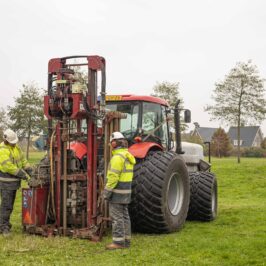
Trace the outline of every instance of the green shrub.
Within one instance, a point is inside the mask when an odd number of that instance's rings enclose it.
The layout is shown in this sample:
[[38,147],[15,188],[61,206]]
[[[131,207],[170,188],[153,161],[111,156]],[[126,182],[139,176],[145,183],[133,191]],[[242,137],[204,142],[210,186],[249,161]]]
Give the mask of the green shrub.
[[248,147],[250,148],[245,148],[243,151],[242,156],[245,157],[254,157],[259,158],[266,157],[266,149],[264,149],[256,147]]
[[[236,157],[238,153],[238,151],[237,147],[233,147],[233,148],[230,152],[230,156],[232,156]],[[243,157],[244,151],[245,149],[240,147],[240,156]]]

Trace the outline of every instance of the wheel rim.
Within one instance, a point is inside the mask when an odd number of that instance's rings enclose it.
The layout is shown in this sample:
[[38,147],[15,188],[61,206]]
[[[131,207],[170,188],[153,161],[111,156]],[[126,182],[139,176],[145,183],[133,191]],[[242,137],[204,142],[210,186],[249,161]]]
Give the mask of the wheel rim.
[[183,182],[182,181],[180,177],[177,173],[173,173],[169,180],[168,184],[167,195],[167,199],[168,207],[172,215],[177,215],[179,212],[183,204],[184,194]]

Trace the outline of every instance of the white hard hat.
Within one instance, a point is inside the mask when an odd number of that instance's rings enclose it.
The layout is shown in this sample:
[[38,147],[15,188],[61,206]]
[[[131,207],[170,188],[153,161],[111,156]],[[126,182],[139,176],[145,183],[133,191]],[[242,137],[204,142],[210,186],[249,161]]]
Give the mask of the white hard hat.
[[16,133],[12,130],[10,129],[8,129],[4,131],[4,135],[3,136],[4,140],[5,140],[11,144],[16,144],[18,142],[18,138]]
[[110,137],[110,142],[112,142],[114,140],[120,139],[124,139],[125,138],[121,132],[113,132]]

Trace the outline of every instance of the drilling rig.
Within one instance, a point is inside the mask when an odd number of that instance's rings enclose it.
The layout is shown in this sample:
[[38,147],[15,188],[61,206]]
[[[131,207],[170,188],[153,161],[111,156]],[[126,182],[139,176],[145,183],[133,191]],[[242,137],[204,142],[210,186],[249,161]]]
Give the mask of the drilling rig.
[[[119,130],[119,120],[123,115],[116,112],[105,113],[105,86],[106,82],[105,69],[105,58],[98,56],[73,56],[51,59],[48,64],[48,92],[44,99],[44,113],[48,120],[48,139],[47,144],[48,156],[38,164],[29,183],[30,188],[23,189],[22,211],[23,215],[23,227],[26,232],[35,234],[71,236],[98,240],[101,236],[108,219],[106,204],[101,197],[107,164],[103,158],[109,158],[108,144],[103,136],[114,130]],[[100,101],[97,100],[100,95]]]
[[[37,165],[27,188],[23,189],[22,205],[23,223],[24,232],[46,236],[59,235],[86,238],[96,241],[100,240],[109,223],[108,210],[108,205],[101,195],[104,185],[107,168],[111,153],[108,143],[112,132],[119,131],[124,135],[128,142],[130,152],[135,156],[137,163],[134,168],[134,174],[132,186],[132,201],[129,207],[133,230],[148,233],[167,233],[180,230],[187,219],[193,220],[210,221],[215,219],[217,215],[217,181],[215,176],[210,170],[210,164],[204,161],[203,148],[199,145],[181,142],[180,115],[184,111],[184,121],[189,123],[191,119],[190,110],[182,110],[178,101],[173,111],[165,100],[153,96],[123,95],[106,95],[105,82],[105,58],[98,56],[72,56],[50,59],[48,66],[48,91],[44,99],[44,113],[48,120],[48,127],[47,156]],[[174,112],[175,137],[171,136],[170,121]]]

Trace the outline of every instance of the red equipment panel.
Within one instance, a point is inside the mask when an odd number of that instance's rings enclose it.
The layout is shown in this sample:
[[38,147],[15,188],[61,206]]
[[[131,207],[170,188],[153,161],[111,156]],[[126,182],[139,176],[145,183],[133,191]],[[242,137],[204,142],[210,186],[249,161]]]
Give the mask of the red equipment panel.
[[70,149],[74,151],[76,156],[81,160],[83,157],[83,156],[87,154],[87,146],[84,144],[80,142],[71,142],[70,145]]
[[29,225],[40,226],[45,224],[46,211],[48,194],[48,188],[46,187],[43,187],[39,188],[28,188],[22,189],[22,221],[23,225]]

